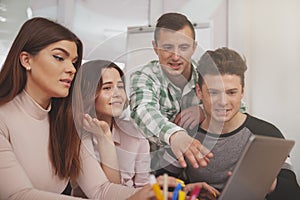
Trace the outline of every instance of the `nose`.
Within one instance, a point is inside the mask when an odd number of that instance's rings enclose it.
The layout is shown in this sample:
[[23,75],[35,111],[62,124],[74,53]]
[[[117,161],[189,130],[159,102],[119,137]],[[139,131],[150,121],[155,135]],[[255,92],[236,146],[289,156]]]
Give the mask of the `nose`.
[[227,103],[227,98],[226,94],[221,94],[219,99],[219,103],[223,106],[225,106]]
[[173,60],[177,60],[181,57],[180,56],[179,52],[177,48],[176,47],[172,53],[172,58]]
[[67,73],[74,74],[76,73],[76,69],[73,62],[72,62],[68,63],[68,64],[66,68]]
[[113,92],[113,96],[116,97],[120,96],[121,92],[121,89],[117,87],[119,86],[115,86]]

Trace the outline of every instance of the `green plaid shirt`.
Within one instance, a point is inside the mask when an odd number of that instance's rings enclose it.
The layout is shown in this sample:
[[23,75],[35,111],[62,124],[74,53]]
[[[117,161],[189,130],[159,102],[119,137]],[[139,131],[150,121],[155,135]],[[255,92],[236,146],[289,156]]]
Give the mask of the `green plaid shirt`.
[[[192,62],[192,77],[182,90],[174,85],[167,77],[160,66],[158,61],[153,61],[131,75],[130,94],[130,101],[131,117],[141,129],[150,141],[151,149],[151,169],[154,171],[161,169],[169,165],[169,160],[164,157],[169,155],[166,149],[170,148],[169,143],[169,137],[174,133],[181,130],[186,131],[172,122],[174,121],[177,114],[186,108],[191,106],[200,105],[200,102],[196,94],[196,87],[198,76],[196,68],[196,64]],[[247,109],[242,101],[240,110],[243,112]],[[177,162],[175,158],[171,157],[172,162]]]
[[196,94],[195,88],[198,78],[195,63],[192,64],[192,77],[182,90],[174,85],[167,77],[161,68],[158,61],[152,61],[140,70],[135,72],[131,75],[130,94],[130,101],[131,117],[150,140],[155,140],[155,143],[161,144],[165,143],[169,144],[169,137],[176,132],[184,129],[173,123],[173,121],[178,113],[182,110],[191,106],[199,105],[199,100]]

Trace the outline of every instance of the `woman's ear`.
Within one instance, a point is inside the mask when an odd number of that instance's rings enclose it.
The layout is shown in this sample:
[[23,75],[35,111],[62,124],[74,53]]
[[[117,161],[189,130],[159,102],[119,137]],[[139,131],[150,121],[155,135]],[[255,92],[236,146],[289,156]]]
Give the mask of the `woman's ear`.
[[23,67],[27,70],[25,71],[30,71],[31,69],[30,62],[31,56],[28,52],[22,51],[20,54],[19,59],[22,66]]

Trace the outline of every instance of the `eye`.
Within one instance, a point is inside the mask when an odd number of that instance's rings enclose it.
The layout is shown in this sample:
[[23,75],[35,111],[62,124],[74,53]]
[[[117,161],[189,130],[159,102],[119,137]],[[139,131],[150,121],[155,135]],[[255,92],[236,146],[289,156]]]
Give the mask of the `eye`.
[[103,90],[111,90],[112,87],[110,86],[106,86],[101,89]]
[[179,47],[181,51],[187,51],[190,47],[191,46],[186,44],[184,45],[180,45],[180,47]]
[[172,51],[173,49],[173,45],[164,45],[163,44],[162,49],[168,51]]
[[238,92],[236,91],[229,91],[228,94],[230,95],[234,95]]
[[119,88],[120,89],[124,89],[124,84],[123,83],[116,86]]
[[76,66],[78,63],[77,64],[78,60],[77,58],[73,60],[72,59],[72,63],[75,68]]
[[209,90],[208,92],[210,96],[214,96],[218,94],[218,92],[213,90]]
[[64,61],[64,58],[56,55],[53,55],[54,58],[59,61]]

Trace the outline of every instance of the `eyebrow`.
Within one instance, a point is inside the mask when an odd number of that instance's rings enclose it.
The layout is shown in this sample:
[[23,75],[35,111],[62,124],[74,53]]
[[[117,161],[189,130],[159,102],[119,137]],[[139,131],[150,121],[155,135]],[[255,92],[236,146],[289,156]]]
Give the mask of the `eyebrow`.
[[[70,55],[70,53],[66,50],[62,48],[58,47],[54,48],[53,47],[52,51],[57,50],[61,51],[65,54],[67,54],[65,55],[69,57]],[[78,57],[77,55],[76,57],[72,60],[77,61]]]
[[70,53],[66,50],[62,48],[58,47],[54,48],[53,47],[52,51],[55,50],[59,50],[63,52],[68,56],[70,56]]
[[[101,85],[113,84],[113,82],[111,81],[107,81],[109,82],[105,82]],[[122,83],[123,85],[123,81],[119,81],[116,83]]]

